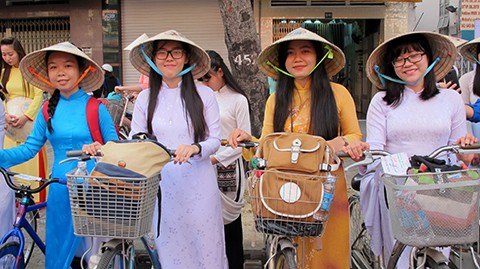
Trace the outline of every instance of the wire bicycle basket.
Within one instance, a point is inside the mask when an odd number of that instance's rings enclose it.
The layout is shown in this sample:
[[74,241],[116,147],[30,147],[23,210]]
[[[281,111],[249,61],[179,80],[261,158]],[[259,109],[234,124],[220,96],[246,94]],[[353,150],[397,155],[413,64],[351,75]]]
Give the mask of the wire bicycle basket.
[[108,237],[131,239],[139,238],[151,230],[152,221],[160,178],[160,174],[156,174],[149,177],[130,178],[102,176],[84,176],[78,177],[71,172],[66,174],[68,178],[67,185],[69,192],[70,202],[75,234],[81,236]]
[[480,177],[479,170],[462,170],[445,172],[409,174],[405,176],[395,176],[386,174],[382,176],[387,193],[387,197],[392,227],[395,238],[405,244],[416,247],[447,246],[459,244],[469,244],[477,241],[479,237],[478,221],[479,217],[479,205]]
[[323,200],[324,192],[323,184],[327,176],[291,173],[272,170],[256,170],[248,172],[248,186],[250,199],[256,228],[258,232],[269,234],[306,237],[311,236],[317,236],[321,235],[324,229],[326,222],[318,221],[312,217],[319,210]]

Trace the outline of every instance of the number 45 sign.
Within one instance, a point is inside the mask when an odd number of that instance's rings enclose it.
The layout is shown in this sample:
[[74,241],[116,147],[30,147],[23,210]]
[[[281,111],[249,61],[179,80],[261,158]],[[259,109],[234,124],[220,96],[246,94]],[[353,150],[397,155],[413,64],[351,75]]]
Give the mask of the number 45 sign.
[[240,54],[236,56],[235,55],[234,60],[235,64],[240,65],[238,66],[247,65],[251,65],[255,64],[255,56],[250,54]]

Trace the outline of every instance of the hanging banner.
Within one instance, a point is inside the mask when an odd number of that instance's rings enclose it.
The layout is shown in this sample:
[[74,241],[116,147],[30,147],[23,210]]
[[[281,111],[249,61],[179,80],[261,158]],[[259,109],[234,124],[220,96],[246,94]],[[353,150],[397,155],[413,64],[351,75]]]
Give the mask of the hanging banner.
[[474,30],[475,27],[474,22],[475,20],[479,19],[480,15],[480,1],[478,0],[462,0],[462,4],[461,11],[462,12],[461,17],[460,29],[463,31]]

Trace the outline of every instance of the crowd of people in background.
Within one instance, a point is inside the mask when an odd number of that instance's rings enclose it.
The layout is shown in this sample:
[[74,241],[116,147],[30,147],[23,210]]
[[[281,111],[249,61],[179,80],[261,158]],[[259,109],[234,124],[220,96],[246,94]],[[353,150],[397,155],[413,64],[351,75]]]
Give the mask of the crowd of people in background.
[[[204,49],[174,29],[149,37],[143,34],[128,47],[130,63],[141,74],[138,85],[124,86],[115,75],[112,65],[106,63],[101,67],[72,43],[64,42],[27,54],[16,38],[5,38],[0,41],[2,60],[0,80],[0,96],[4,103],[0,108],[0,157],[0,166],[22,173],[45,177],[65,178],[66,173],[76,167],[75,163],[59,164],[69,150],[81,149],[91,154],[101,148],[101,144],[92,137],[86,118],[87,101],[91,98],[121,99],[125,94],[136,97],[132,113],[130,138],[137,133],[149,133],[168,148],[176,150],[172,161],[161,172],[161,202],[155,210],[152,230],[162,268],[243,268],[244,258],[242,221],[241,211],[244,205],[245,163],[238,142],[246,140],[257,140],[251,133],[250,115],[259,111],[251,111],[248,97],[218,52]],[[433,32],[413,32],[400,35],[383,42],[370,55],[366,64],[367,76],[378,91],[371,100],[367,115],[367,135],[363,142],[353,98],[345,87],[330,80],[345,66],[345,56],[340,48],[323,37],[303,28],[298,28],[262,50],[258,58],[259,69],[271,79],[270,95],[265,105],[263,128],[259,140],[273,132],[304,133],[323,137],[334,150],[347,152],[353,160],[360,160],[364,149],[386,150],[392,153],[426,154],[441,146],[454,143],[465,145],[477,142],[477,138],[467,132],[467,119],[480,122],[480,38],[462,45],[459,52],[476,66],[474,70],[460,77],[459,83],[436,84],[453,69],[457,48],[447,37]],[[319,248],[315,238],[297,238],[300,268],[349,268],[349,215],[346,179],[340,169],[328,225],[322,236],[323,247]],[[64,268],[71,264],[73,255],[80,256],[90,247],[99,243],[74,236],[66,185],[52,184],[48,194],[46,232],[46,268]],[[380,170],[363,178],[361,190],[361,205],[367,229],[372,236],[372,250],[378,255],[390,256],[394,241],[387,211]],[[0,237],[8,230],[14,218],[14,196],[2,180],[0,184],[0,197],[7,202],[0,204]],[[103,142],[118,139],[114,124],[105,105],[99,106],[99,118]],[[23,140],[8,134],[8,128],[21,129],[26,127],[31,122],[31,133]],[[54,153],[52,173],[48,175],[45,145],[48,140]],[[20,114],[12,105],[15,98],[22,98]],[[220,146],[221,138],[228,138],[229,146]],[[49,117],[44,116],[41,111],[44,105]],[[468,164],[473,160],[457,156]],[[44,92],[48,93],[49,99],[44,103]],[[87,166],[90,171],[94,165],[92,160]]]

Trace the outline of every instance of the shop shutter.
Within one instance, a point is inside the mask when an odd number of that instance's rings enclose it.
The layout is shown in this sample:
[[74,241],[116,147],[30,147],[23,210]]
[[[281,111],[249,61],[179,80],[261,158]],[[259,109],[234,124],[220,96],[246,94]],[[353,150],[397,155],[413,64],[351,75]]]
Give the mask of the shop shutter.
[[[223,22],[221,16],[217,0],[199,0],[195,1],[187,0],[122,0],[121,5],[121,46],[124,48],[139,36],[145,32],[150,37],[166,30],[174,29],[183,34],[205,50],[212,49],[220,53],[226,61],[228,58],[227,49],[225,43]],[[137,83],[140,74],[133,67],[130,63],[128,57],[128,51],[123,51],[123,85],[133,85]]]

